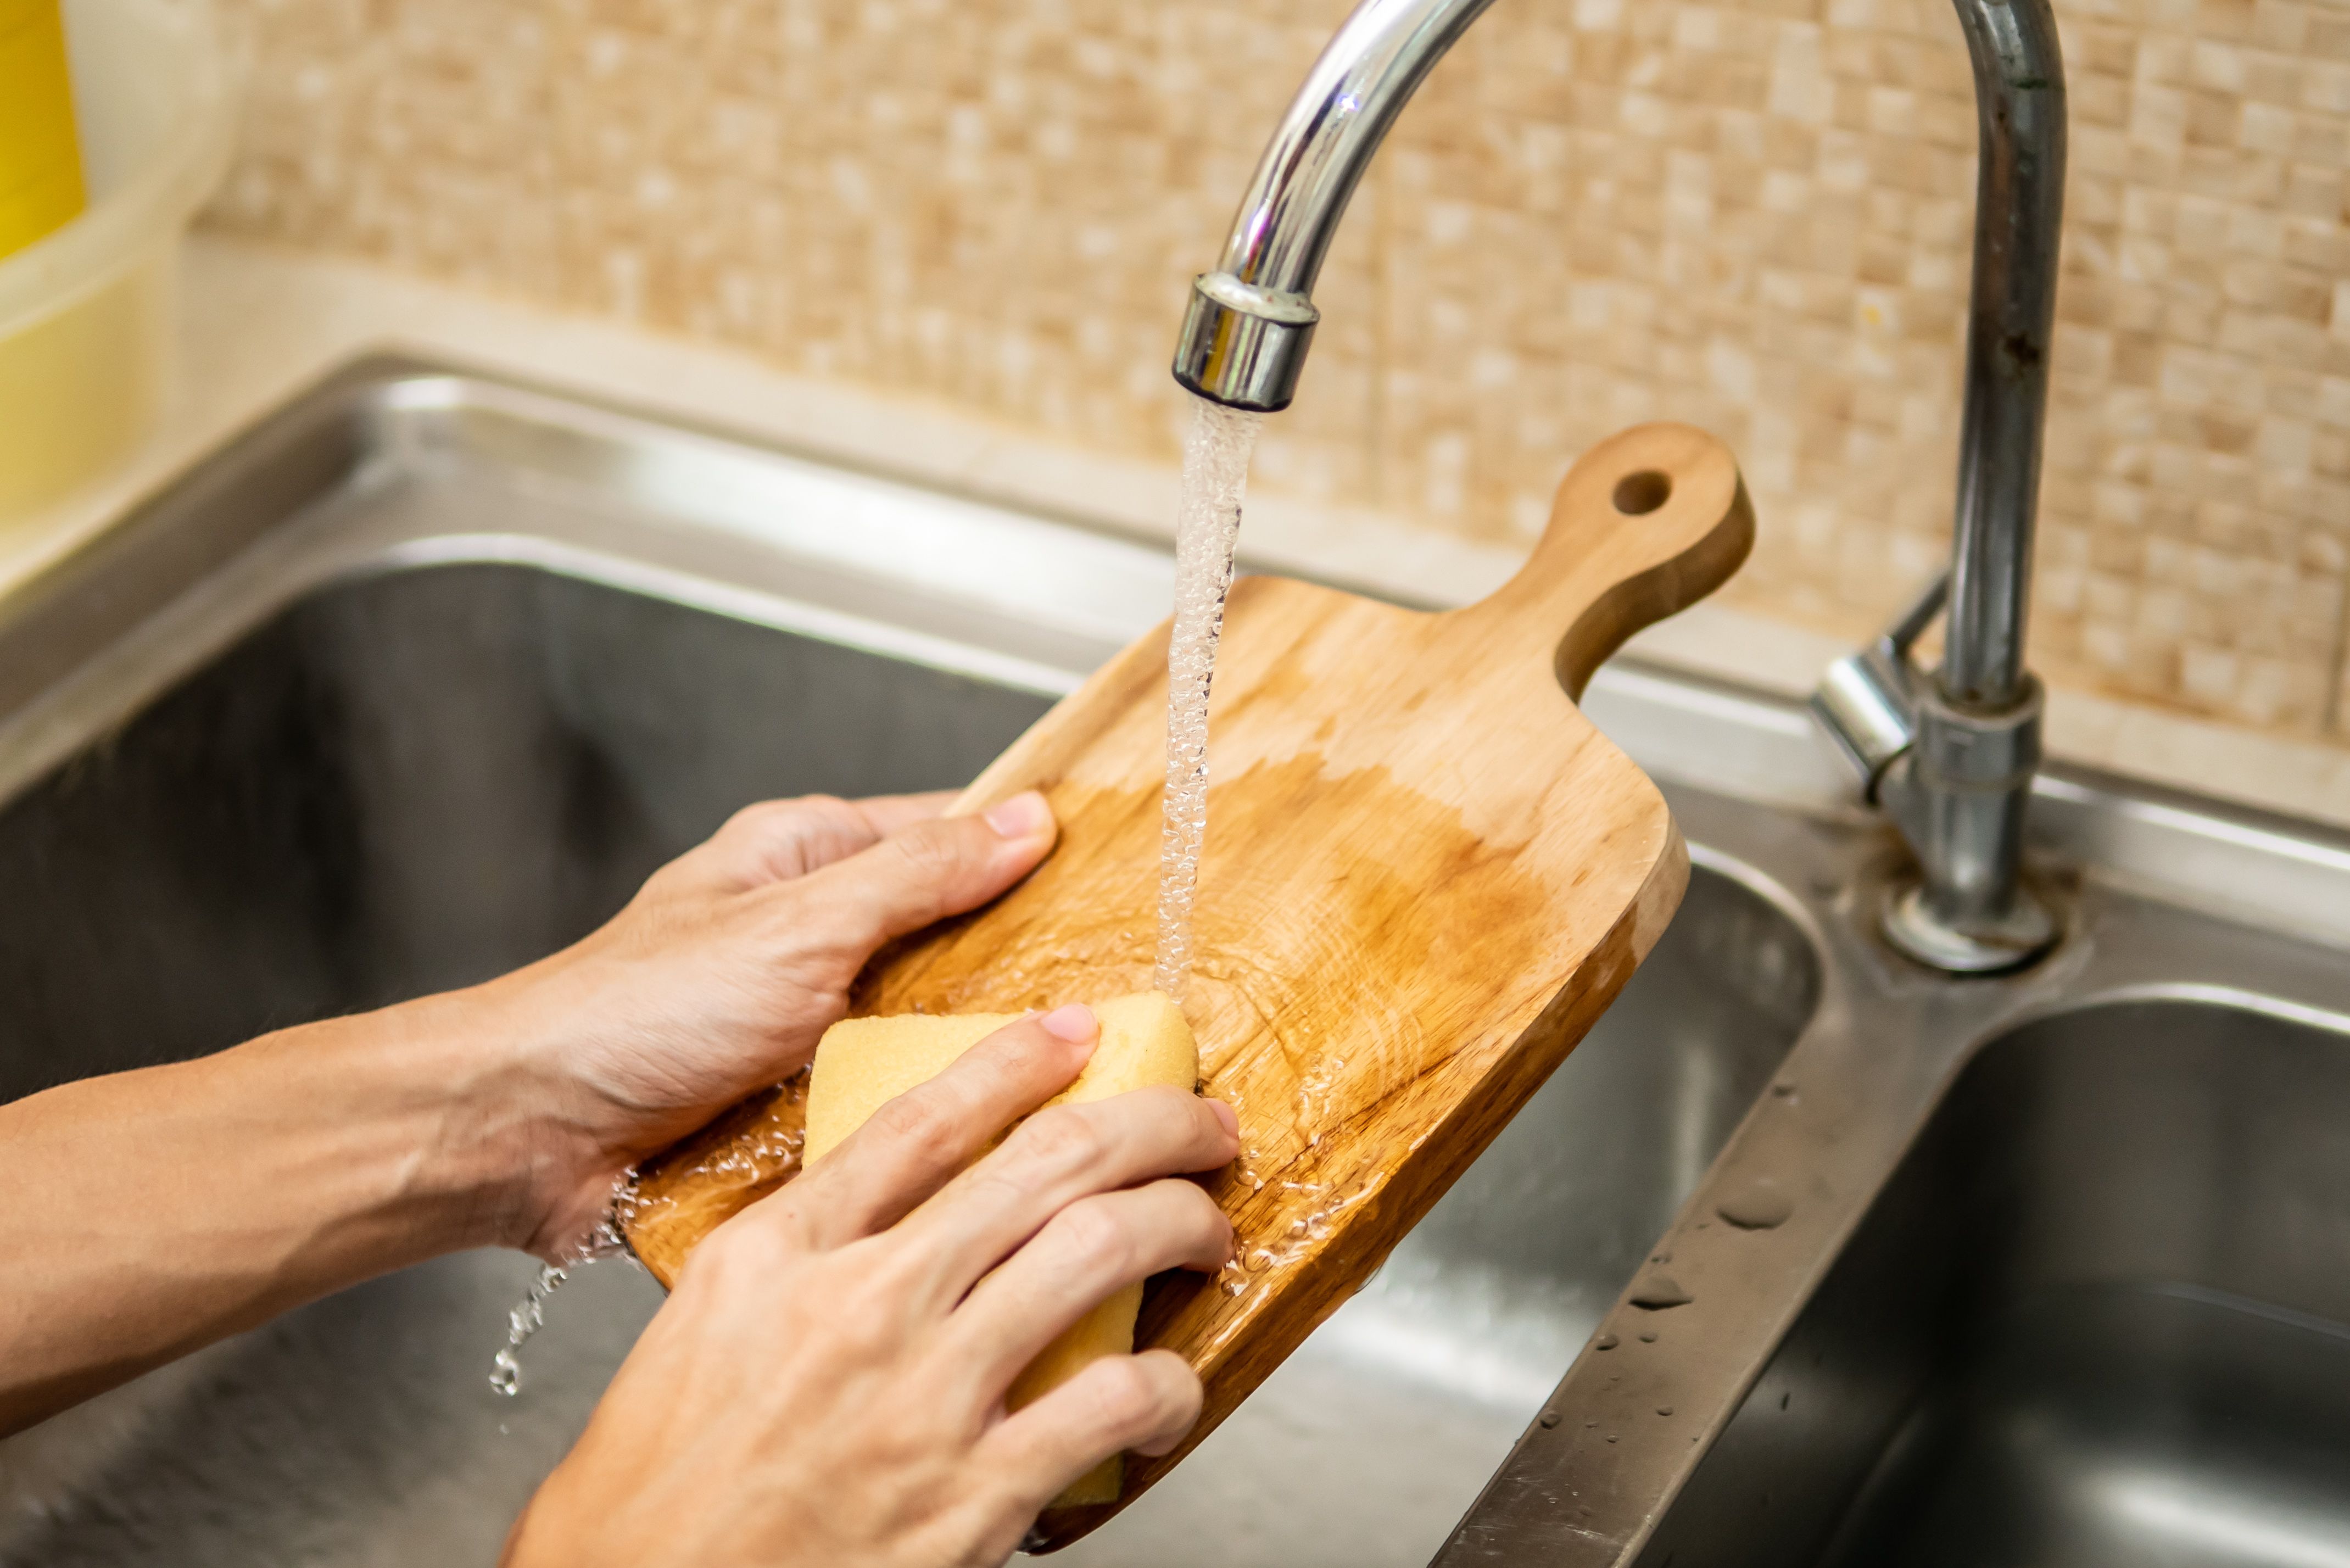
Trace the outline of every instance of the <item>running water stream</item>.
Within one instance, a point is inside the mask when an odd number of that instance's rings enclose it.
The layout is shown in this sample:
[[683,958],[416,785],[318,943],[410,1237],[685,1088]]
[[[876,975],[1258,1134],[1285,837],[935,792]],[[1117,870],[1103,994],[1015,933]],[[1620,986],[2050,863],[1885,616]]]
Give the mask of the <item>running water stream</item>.
[[1154,985],[1179,1002],[1182,1001],[1192,964],[1192,916],[1207,816],[1209,698],[1226,598],[1230,588],[1248,466],[1263,416],[1198,399],[1184,457],[1177,524],[1177,570],[1169,662],[1168,739]]

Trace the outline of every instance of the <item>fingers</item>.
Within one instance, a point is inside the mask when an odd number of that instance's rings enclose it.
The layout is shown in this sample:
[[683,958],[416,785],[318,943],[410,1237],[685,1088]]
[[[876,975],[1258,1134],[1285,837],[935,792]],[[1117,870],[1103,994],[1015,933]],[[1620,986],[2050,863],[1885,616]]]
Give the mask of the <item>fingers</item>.
[[1169,1268],[1211,1271],[1222,1267],[1230,1255],[1232,1228],[1205,1190],[1189,1180],[1161,1179],[1142,1187],[1084,1199],[1055,1215],[1036,1236],[979,1282],[948,1321],[946,1363],[976,1384],[983,1399],[993,1400],[1056,1337],[1112,1293]]
[[814,1244],[834,1247],[888,1228],[921,1203],[981,1155],[1005,1127],[1069,1085],[1091,1054],[1099,1029],[1090,1009],[1073,1005],[1008,1025],[971,1048],[937,1076],[891,1100],[790,1189],[803,1199]]
[[1079,1477],[1113,1454],[1134,1450],[1151,1457],[1172,1450],[1198,1420],[1204,1395],[1199,1378],[1177,1354],[1159,1348],[1135,1355],[1107,1355],[995,1426],[980,1442],[983,1463],[1001,1466],[1028,1508],[1040,1508]]
[[893,833],[940,815],[955,798],[951,791],[854,800],[818,795],[758,802],[735,812],[714,836],[666,867],[661,877],[671,884],[695,883],[718,890],[739,892],[772,882],[791,880],[874,846]]
[[850,856],[879,842],[885,835],[862,805],[827,795],[759,802],[736,811],[712,837],[670,864],[650,883],[673,891],[693,886],[722,893],[742,892],[772,882],[795,879],[819,866]]
[[1237,1156],[1238,1141],[1231,1108],[1179,1088],[1161,1086],[1118,1095],[1105,1100],[1054,1106],[1034,1115],[996,1148],[910,1215],[899,1229],[912,1243],[935,1250],[941,1265],[941,1284],[956,1299],[1071,1203],[1164,1177],[1220,1168]]
[[798,884],[804,893],[821,899],[837,937],[844,945],[866,949],[981,905],[1010,888],[1042,860],[1053,846],[1057,831],[1050,807],[1040,793],[1029,791],[999,804],[981,815],[917,821],[861,851],[815,871]]
[[942,815],[956,797],[956,792],[941,791],[912,794],[869,797],[856,803],[880,838],[923,821]]

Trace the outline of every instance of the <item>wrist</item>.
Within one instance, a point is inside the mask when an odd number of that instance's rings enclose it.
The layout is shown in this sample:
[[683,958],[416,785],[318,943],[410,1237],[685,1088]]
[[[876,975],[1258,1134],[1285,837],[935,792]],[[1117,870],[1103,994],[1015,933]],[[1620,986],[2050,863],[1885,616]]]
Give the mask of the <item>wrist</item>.
[[494,1244],[553,1254],[593,1231],[595,1214],[565,1231],[567,1211],[581,1207],[576,1196],[604,1160],[556,1076],[546,1071],[523,1023],[494,984],[419,999],[258,1041],[249,1049],[265,1053],[302,1034],[297,1055],[317,1075],[322,1101],[339,1101],[348,1126],[381,1127],[393,1188],[385,1199],[417,1232],[421,1255]]
[[415,1014],[411,1028],[433,1043],[430,1050],[463,1064],[452,1070],[447,1145],[453,1165],[484,1185],[497,1225],[486,1241],[558,1262],[589,1245],[610,1213],[618,1186],[636,1160],[699,1125],[699,1117],[663,1132],[659,1117],[607,1092],[581,1064],[595,1054],[614,1016],[614,999],[596,994],[592,979],[559,956],[461,992],[420,999],[395,1011]]

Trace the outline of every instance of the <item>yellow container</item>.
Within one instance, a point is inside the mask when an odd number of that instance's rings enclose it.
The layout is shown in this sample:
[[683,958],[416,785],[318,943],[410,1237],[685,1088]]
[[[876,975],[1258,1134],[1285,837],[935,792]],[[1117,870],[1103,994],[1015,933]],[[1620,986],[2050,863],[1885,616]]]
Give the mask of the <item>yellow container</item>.
[[5,256],[49,234],[84,211],[86,193],[58,0],[0,0],[0,256]]
[[[149,432],[161,407],[172,346],[174,260],[179,235],[224,171],[233,130],[232,98],[207,0],[63,0],[62,18],[87,205],[79,215],[0,260],[0,522],[29,514],[114,463]],[[0,23],[57,3],[53,0],[0,0]],[[0,76],[0,100],[11,100],[10,83]]]

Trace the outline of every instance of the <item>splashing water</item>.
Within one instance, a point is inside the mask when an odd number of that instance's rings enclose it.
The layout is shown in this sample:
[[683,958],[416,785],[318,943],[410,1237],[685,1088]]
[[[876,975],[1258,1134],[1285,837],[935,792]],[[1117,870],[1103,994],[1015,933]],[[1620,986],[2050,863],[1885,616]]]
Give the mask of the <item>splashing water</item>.
[[495,1392],[509,1398],[519,1396],[524,1377],[517,1354],[525,1343],[544,1325],[546,1301],[568,1277],[568,1270],[556,1264],[544,1265],[523,1300],[510,1310],[507,1345],[495,1354],[488,1382]]
[[578,1269],[601,1259],[618,1257],[635,1262],[625,1236],[625,1220],[639,1201],[633,1167],[616,1179],[613,1195],[603,1218],[587,1236],[567,1247],[559,1262],[543,1265],[521,1301],[509,1310],[507,1344],[494,1355],[488,1380],[494,1392],[508,1397],[519,1397],[523,1382],[519,1349],[545,1325],[546,1304],[549,1297]]
[[1207,816],[1207,735],[1210,691],[1233,562],[1248,466],[1263,417],[1198,399],[1184,458],[1177,526],[1177,570],[1169,663],[1169,720],[1155,977],[1155,988],[1181,1002],[1192,962],[1191,919]]

